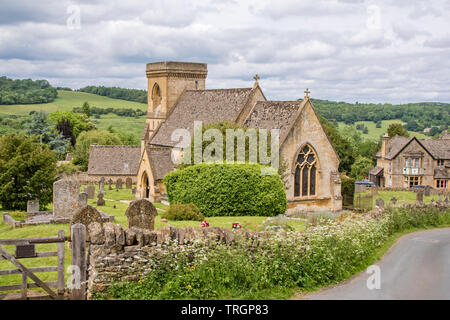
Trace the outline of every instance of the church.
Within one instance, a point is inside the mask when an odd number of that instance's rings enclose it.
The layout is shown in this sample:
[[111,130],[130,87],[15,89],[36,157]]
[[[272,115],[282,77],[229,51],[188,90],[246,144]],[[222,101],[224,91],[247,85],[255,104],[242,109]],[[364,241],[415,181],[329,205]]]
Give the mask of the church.
[[287,181],[285,185],[289,208],[296,208],[307,211],[319,211],[323,210],[336,211],[342,210],[341,182],[338,170],[340,160],[321,124],[310,99],[308,89],[303,100],[293,101],[268,101],[259,85],[257,75],[253,86],[246,88],[216,89],[206,89],[207,63],[171,62],[151,62],[146,65],[146,73],[148,81],[148,109],[145,126],[141,140],[141,150],[136,179],[137,185],[136,197],[158,202],[166,197],[165,187],[162,180],[167,173],[175,169],[171,154],[177,147],[177,141],[171,141],[172,133],[177,129],[187,129],[193,137],[194,121],[202,121],[204,125],[225,121],[254,129],[279,129],[280,136],[279,145],[281,158],[287,160]]

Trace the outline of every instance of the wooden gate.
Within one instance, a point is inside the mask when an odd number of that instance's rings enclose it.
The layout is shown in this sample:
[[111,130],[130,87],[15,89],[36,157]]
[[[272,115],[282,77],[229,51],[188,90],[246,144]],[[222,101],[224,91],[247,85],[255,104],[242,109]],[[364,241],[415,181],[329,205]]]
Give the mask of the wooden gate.
[[[22,283],[14,285],[0,286],[0,291],[8,291],[21,289],[21,299],[27,299],[27,289],[39,287],[45,291],[51,299],[62,299],[64,295],[64,246],[66,239],[64,235],[64,231],[60,230],[57,237],[10,239],[0,239],[0,260],[7,260],[13,264],[17,269],[4,270],[0,270],[0,276],[5,275],[22,274]],[[29,268],[25,267],[18,259],[28,258],[51,257],[53,256],[57,257],[57,266],[48,266]],[[57,271],[57,281],[51,282],[44,282],[34,273],[41,272],[53,272]],[[45,252],[36,252],[36,244],[42,244],[57,243],[57,251]],[[2,247],[4,245],[15,245],[15,254],[11,254]],[[34,281],[34,283],[28,283],[28,278]],[[57,291],[51,290],[52,287],[57,289]]]

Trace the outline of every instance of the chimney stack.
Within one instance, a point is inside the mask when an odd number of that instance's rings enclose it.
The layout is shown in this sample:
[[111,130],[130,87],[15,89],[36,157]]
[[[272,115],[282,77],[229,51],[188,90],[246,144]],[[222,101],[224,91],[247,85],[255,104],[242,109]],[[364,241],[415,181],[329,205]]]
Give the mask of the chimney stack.
[[388,152],[387,147],[388,142],[390,137],[389,136],[387,132],[382,138],[381,154],[382,158],[384,158]]

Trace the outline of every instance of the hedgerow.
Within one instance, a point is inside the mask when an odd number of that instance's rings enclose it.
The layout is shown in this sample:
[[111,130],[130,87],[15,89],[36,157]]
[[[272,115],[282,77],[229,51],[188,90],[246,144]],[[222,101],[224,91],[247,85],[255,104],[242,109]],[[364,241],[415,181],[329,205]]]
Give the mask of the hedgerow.
[[222,164],[202,163],[169,173],[164,177],[164,181],[170,203],[195,204],[206,217],[217,216],[273,216],[285,213],[287,201],[283,184],[277,172],[273,170],[273,174],[262,174],[264,168],[266,173],[273,168],[262,166],[258,164]]

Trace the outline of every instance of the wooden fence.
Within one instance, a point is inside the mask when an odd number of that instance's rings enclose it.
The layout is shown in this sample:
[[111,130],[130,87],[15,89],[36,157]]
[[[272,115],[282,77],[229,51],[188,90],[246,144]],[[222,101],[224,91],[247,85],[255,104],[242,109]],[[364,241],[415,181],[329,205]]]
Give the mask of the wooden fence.
[[[53,299],[61,299],[64,294],[64,246],[66,239],[64,235],[64,231],[59,231],[56,237],[31,238],[13,239],[0,239],[0,260],[8,260],[18,269],[0,270],[0,276],[5,275],[22,274],[22,283],[12,285],[0,286],[0,291],[8,291],[21,289],[21,299],[27,299],[27,289],[32,288],[40,287]],[[47,266],[27,268],[18,260],[28,258],[52,257],[57,257],[57,266]],[[44,282],[34,273],[43,272],[54,272],[57,271],[57,281],[49,282]],[[36,252],[36,244],[42,244],[57,243],[57,251],[43,252]],[[3,245],[15,245],[15,255],[11,254],[3,248]],[[34,281],[34,283],[28,283],[28,278]],[[50,288],[57,288],[56,292]]]
[[[28,299],[27,291],[31,288],[41,288],[48,294],[48,298],[53,299],[64,299],[66,290],[65,286],[64,271],[65,242],[68,241],[72,243],[72,256],[71,267],[72,276],[77,275],[76,277],[72,277],[72,283],[69,284],[70,294],[69,298],[73,300],[86,300],[87,267],[86,246],[88,243],[86,240],[86,227],[82,224],[74,224],[71,228],[71,238],[65,237],[63,230],[59,231],[57,237],[30,238],[8,239],[0,239],[0,260],[8,260],[18,269],[0,270],[0,276],[7,275],[22,274],[22,283],[9,285],[0,286],[0,291],[21,290],[21,299]],[[57,266],[26,267],[18,260],[28,258],[39,258],[42,257],[57,257]],[[40,279],[35,273],[44,272],[57,272],[57,281],[45,282]],[[36,252],[36,244],[48,244],[51,243],[57,243],[57,251],[43,252]],[[6,245],[15,245],[15,254],[10,254],[3,246]],[[28,283],[28,278],[34,281],[34,283]],[[55,292],[52,288],[56,288]]]

